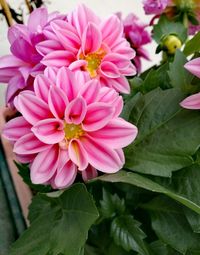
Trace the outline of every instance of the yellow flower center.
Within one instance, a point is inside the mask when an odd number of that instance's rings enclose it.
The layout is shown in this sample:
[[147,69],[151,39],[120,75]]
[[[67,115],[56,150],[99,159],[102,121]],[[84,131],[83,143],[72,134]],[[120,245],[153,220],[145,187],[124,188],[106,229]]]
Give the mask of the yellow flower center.
[[81,125],[69,124],[65,123],[64,126],[65,138],[68,140],[72,140],[70,139],[76,138],[78,139],[80,137],[84,134],[84,130],[83,132]]
[[95,78],[97,75],[97,71],[100,65],[103,58],[106,54],[106,52],[104,50],[100,49],[99,50],[93,53],[89,53],[86,55],[80,54],[80,59],[88,61],[87,62],[87,66],[85,68],[89,73],[91,78]]

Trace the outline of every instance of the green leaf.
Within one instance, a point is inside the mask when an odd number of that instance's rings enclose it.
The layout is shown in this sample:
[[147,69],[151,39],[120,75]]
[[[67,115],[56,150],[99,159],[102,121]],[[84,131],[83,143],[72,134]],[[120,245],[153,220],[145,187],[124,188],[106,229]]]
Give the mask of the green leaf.
[[125,216],[120,216],[114,219],[111,225],[111,234],[114,240],[117,245],[121,246],[127,251],[133,250],[138,252],[143,255],[148,255],[149,253],[143,240],[146,236],[140,227],[141,224],[137,221],[130,215],[123,215]]
[[154,38],[157,43],[161,43],[160,42],[164,36],[166,36],[170,34],[174,34],[177,35],[182,42],[183,43],[187,38],[187,30],[181,22],[177,22],[169,21],[163,14],[159,20],[158,24],[154,26],[153,35]]
[[158,236],[164,243],[169,245],[180,253],[184,254],[188,251],[199,251],[200,247],[200,235],[192,232],[192,230],[185,217],[182,208],[172,200],[166,197],[160,196],[148,203],[144,205],[144,208],[149,210],[151,216],[152,222],[152,227]]
[[116,216],[117,215],[121,215],[125,210],[125,203],[124,199],[120,199],[118,195],[116,194],[113,195],[109,193],[109,192],[104,189],[103,190],[103,200],[100,201],[101,209],[100,208],[101,213],[104,218],[111,218]]
[[178,194],[171,190],[166,188],[151,180],[138,174],[124,171],[120,171],[119,173],[107,175],[104,175],[95,179],[95,180],[99,180],[113,183],[118,182],[130,184],[139,187],[153,192],[165,194],[167,196],[181,203],[187,207],[191,209],[197,213],[200,214],[200,204],[197,204],[191,200],[190,200],[184,196]]
[[30,170],[28,165],[26,164],[20,164],[16,162],[15,163],[15,164],[17,167],[19,171],[18,172],[20,176],[21,176],[23,180],[32,190],[44,193],[49,192],[52,190],[51,186],[47,185],[48,186],[38,184],[34,184],[31,182],[30,175]]
[[183,51],[186,56],[188,56],[196,52],[199,52],[200,50],[200,32],[198,32],[198,33],[193,36],[195,37],[191,37],[193,38],[187,42],[185,46],[184,51]]
[[[84,245],[86,241],[89,229],[94,222],[98,218],[98,213],[91,196],[87,191],[83,184],[76,184],[69,189],[62,192],[58,192],[46,194],[38,194],[31,207],[32,211],[36,207],[34,214],[32,213],[30,217],[32,221],[31,225],[14,244],[9,255],[47,255],[48,253],[52,255],[64,254],[77,255],[81,254]],[[36,216],[39,211],[39,204],[44,206],[46,208],[41,208],[41,212]],[[42,201],[38,204],[39,199]]]
[[200,144],[200,117],[199,112],[186,110],[182,109],[179,104],[185,96],[179,89],[170,89],[163,91],[159,89],[156,89],[144,95],[137,95],[130,100],[132,105],[128,103],[125,105],[123,113],[128,121],[134,124],[138,127],[139,133],[135,141],[125,149],[126,163],[125,168],[143,173],[161,176],[170,177],[173,171],[179,170],[184,167],[192,165],[194,161],[192,157],[197,150]]
[[181,51],[177,50],[173,62],[169,64],[169,70],[168,72],[169,76],[172,86],[176,88],[180,88],[185,92],[190,92],[191,86],[191,82],[193,78],[193,75],[184,68],[184,64],[188,61],[187,60],[185,56]]
[[157,240],[159,241],[156,241],[152,243],[151,244],[150,246],[154,253],[154,255],[178,255],[182,254],[178,252],[173,249],[167,245],[162,242],[163,241]]

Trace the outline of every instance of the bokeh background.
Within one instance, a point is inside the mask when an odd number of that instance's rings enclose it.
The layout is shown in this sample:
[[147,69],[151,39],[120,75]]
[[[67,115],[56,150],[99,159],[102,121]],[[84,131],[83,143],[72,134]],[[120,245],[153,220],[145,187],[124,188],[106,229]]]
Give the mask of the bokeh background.
[[[135,14],[140,17],[143,22],[149,23],[151,17],[145,15],[142,6],[142,0],[46,0],[46,6],[50,12],[57,10],[63,13],[66,13],[76,8],[77,4],[81,3],[85,3],[88,7],[92,8],[94,12],[103,18],[117,12],[122,12],[123,18],[131,12]],[[7,30],[8,28],[5,19],[1,15],[0,24],[0,56],[7,54],[9,54],[9,45],[7,39]],[[150,44],[145,47],[148,48],[151,57],[151,61],[143,61],[143,70],[144,70],[151,66],[159,61],[159,55],[155,56],[155,43]],[[25,5],[25,1],[19,0],[8,0],[9,5],[16,10],[23,11],[25,17],[29,11]],[[4,95],[5,95],[6,84],[0,84],[0,107],[5,105]]]

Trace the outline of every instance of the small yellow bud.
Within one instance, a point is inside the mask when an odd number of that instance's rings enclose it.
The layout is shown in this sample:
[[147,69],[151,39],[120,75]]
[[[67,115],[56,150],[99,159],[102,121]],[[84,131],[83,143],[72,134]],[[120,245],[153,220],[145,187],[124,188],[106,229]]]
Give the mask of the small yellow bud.
[[176,49],[177,49],[181,48],[182,44],[179,38],[175,35],[170,35],[166,36],[163,40],[163,48],[167,53],[167,54],[171,55],[175,54]]

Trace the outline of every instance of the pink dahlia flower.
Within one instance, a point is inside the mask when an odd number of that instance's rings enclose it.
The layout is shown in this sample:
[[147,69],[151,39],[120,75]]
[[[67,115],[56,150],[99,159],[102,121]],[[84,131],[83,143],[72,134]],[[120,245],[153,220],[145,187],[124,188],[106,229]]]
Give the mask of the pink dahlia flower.
[[169,3],[171,1],[169,0],[143,0],[144,8],[146,14],[154,14],[159,15],[157,14],[162,14],[165,9]]
[[[199,93],[192,95],[183,100],[180,104],[183,108],[190,109],[200,109],[200,93]],[[185,68],[193,74],[199,78],[200,78],[200,58],[195,58],[197,59],[194,59],[185,64]]]
[[[11,45],[10,48],[11,54],[4,56],[0,58],[0,82],[8,83],[7,91],[6,96],[6,101],[7,105],[13,107],[13,102],[14,98],[18,93],[24,89],[32,89],[33,80],[35,75],[43,71],[45,67],[41,62],[42,56],[41,54],[37,52],[36,47],[37,43],[45,40],[47,34],[48,36],[51,32],[50,21],[59,19],[60,20],[64,19],[64,16],[59,14],[56,12],[48,15],[46,8],[39,8],[32,12],[28,20],[28,25],[16,24],[11,27],[8,32],[8,39]],[[53,43],[51,44],[52,48],[56,47],[59,43]],[[43,32],[45,27],[45,33]]]
[[62,46],[58,49],[52,49],[51,44],[52,37],[50,35],[49,40],[42,42],[37,45],[37,49],[40,54],[44,56],[42,63],[48,66],[60,67],[64,66],[68,67],[72,70],[81,70],[89,73],[90,77],[93,79],[97,79],[100,81],[101,85],[111,87],[118,91],[118,92],[129,93],[130,90],[128,82],[124,76],[132,76],[137,72],[130,60],[135,56],[135,52],[127,41],[123,36],[123,25],[116,15],[114,15],[103,21],[84,5],[80,5],[76,10],[68,14],[67,21],[63,21],[59,20],[51,22],[51,26],[56,36],[58,41]]
[[123,22],[124,26],[124,33],[125,37],[129,42],[132,48],[135,50],[136,54],[135,58],[133,60],[134,63],[138,72],[142,71],[141,70],[141,59],[143,58],[149,60],[150,60],[150,58],[148,52],[143,46],[151,42],[151,38],[150,34],[146,29],[148,25],[144,24],[137,16],[133,14],[129,14],[125,19]]
[[6,124],[3,135],[14,143],[14,151],[21,162],[30,162],[31,179],[34,184],[45,184],[49,183],[55,188],[63,188],[69,186],[74,182],[77,172],[81,172],[84,180],[96,176],[96,169],[105,173],[113,173],[119,171],[122,167],[124,163],[124,155],[122,149],[133,141],[137,134],[137,128],[119,117],[123,106],[123,101],[116,91],[110,88],[105,87],[101,87],[97,80],[88,80],[86,76],[81,72],[73,72],[63,66],[54,77],[56,82],[52,82],[48,77],[53,74],[49,68],[48,76],[41,74],[37,76],[34,82],[34,92],[30,91],[23,91],[15,98],[15,106],[22,116],[13,119]]

